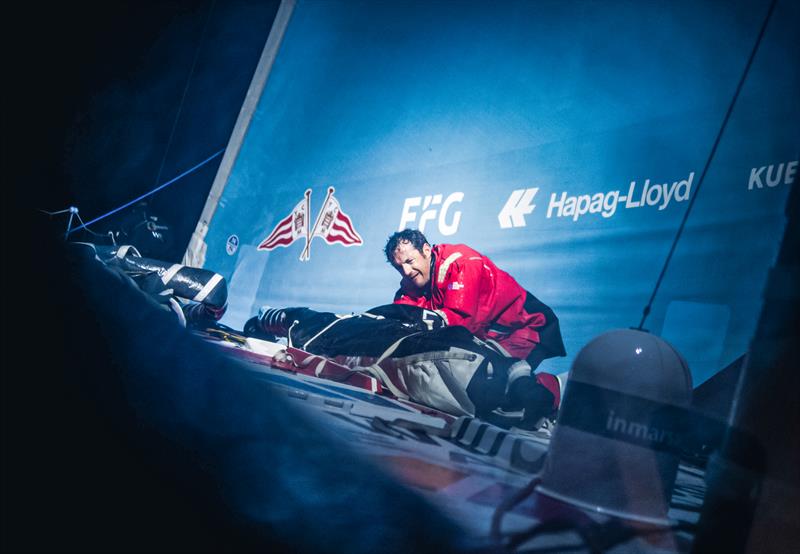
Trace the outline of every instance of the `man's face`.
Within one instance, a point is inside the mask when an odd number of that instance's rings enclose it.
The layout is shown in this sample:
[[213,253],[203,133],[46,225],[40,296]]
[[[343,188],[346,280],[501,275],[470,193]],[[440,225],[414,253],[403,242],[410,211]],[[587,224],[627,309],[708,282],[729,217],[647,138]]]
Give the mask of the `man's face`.
[[412,284],[419,289],[423,289],[430,282],[430,272],[431,248],[429,244],[424,244],[421,251],[416,248],[408,241],[401,241],[394,251],[394,255],[392,264],[404,278],[405,283]]

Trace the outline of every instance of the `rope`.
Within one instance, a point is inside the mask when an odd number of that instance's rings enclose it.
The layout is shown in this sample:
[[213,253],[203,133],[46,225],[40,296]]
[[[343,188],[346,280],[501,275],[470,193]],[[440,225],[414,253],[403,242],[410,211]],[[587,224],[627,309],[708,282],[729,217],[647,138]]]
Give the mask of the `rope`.
[[684,228],[696,199],[699,194],[703,182],[719,144],[743,85],[764,35],[769,21],[778,0],[773,0],[771,3],[736,89],[714,142],[696,187],[669,251],[648,303],[643,310],[642,318],[637,329],[642,331],[646,319],[650,313],[654,300],[662,282]]
[[[80,226],[68,230],[67,236],[77,230],[82,229],[89,230],[88,226],[93,224],[136,203],[145,198],[152,195],[177,181],[187,175],[198,169],[223,153],[225,149],[223,148],[203,161],[186,171],[175,177],[169,181],[142,195],[86,223],[81,222]],[[62,213],[70,209],[55,213]]]
[[[76,207],[75,214],[75,215],[83,228],[87,231],[93,235],[100,237],[104,237],[107,236],[93,231],[87,228],[79,214],[79,213]],[[67,235],[68,235],[70,231],[69,227],[68,226]],[[113,240],[113,234],[112,236],[112,242]]]

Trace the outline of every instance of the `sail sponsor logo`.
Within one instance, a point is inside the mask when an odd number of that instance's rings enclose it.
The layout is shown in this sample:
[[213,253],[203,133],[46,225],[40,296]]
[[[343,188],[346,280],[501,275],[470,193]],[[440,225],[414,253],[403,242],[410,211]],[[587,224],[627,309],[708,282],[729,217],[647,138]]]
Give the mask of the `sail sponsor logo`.
[[537,186],[533,188],[513,190],[497,217],[501,228],[523,227],[526,226],[525,215],[531,214],[535,208],[534,199],[539,189]]
[[423,233],[427,224],[436,221],[439,233],[444,236],[449,236],[456,233],[460,223],[462,212],[456,209],[456,205],[461,203],[464,199],[464,192],[453,192],[445,198],[443,194],[439,194],[411,197],[405,199],[399,225],[397,231],[405,229],[416,223],[418,230]]
[[363,240],[356,230],[350,217],[342,211],[339,201],[334,197],[335,187],[329,187],[325,199],[312,227],[309,219],[310,211],[311,189],[306,190],[303,198],[284,219],[278,222],[270,234],[258,245],[257,250],[264,250],[269,251],[279,247],[287,247],[298,240],[304,240],[304,247],[299,257],[299,261],[309,261],[311,254],[311,245],[314,238],[319,237],[329,244],[337,243],[346,247],[363,245]]
[[748,190],[756,190],[766,188],[774,188],[781,184],[790,185],[794,182],[796,176],[798,164],[797,160],[777,164],[773,164],[752,168],[750,174],[748,185]]
[[586,215],[599,215],[606,219],[612,217],[620,207],[626,209],[653,207],[660,211],[667,209],[672,203],[683,202],[689,199],[695,173],[691,172],[686,179],[659,184],[647,179],[640,185],[636,180],[631,182],[625,195],[619,190],[580,195],[570,195],[565,191],[560,193],[551,193],[546,215],[547,219],[555,217],[559,218],[568,217],[576,221]]
[[239,245],[239,237],[235,234],[231,234],[228,238],[226,242],[226,251],[229,256],[234,255],[238,249]]

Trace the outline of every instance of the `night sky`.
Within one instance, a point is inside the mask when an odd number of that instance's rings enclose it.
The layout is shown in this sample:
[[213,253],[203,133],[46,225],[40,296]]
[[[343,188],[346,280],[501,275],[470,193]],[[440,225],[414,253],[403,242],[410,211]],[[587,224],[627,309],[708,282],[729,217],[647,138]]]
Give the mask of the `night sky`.
[[[3,174],[12,177],[15,191],[24,199],[15,218],[31,216],[34,227],[50,219],[36,210],[56,211],[76,205],[87,222],[149,191],[203,161],[225,147],[264,45],[278,2],[184,2],[133,3],[129,2],[62,4],[18,8],[4,21],[12,33],[4,36],[4,55],[10,68],[4,89]],[[169,228],[161,242],[153,239],[142,244],[152,257],[179,261],[196,223],[220,161],[219,157],[148,200],[147,206],[135,205],[91,226],[95,232],[122,231],[124,239],[145,216],[153,215]],[[80,231],[70,238],[98,242],[105,239]],[[68,216],[57,216],[52,223],[65,229]]]

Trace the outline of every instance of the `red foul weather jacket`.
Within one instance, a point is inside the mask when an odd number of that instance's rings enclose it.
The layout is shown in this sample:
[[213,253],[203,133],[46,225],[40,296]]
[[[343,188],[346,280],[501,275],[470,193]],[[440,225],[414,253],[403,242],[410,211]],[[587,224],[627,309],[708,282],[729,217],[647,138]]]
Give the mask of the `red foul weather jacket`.
[[519,285],[514,278],[496,266],[490,259],[467,246],[462,244],[440,244],[432,247],[433,254],[429,290],[421,295],[403,281],[395,297],[394,303],[412,305],[437,311],[445,320],[447,325],[462,325],[479,338],[496,340],[512,357],[528,360],[533,369],[544,359],[566,354],[561,336],[558,320],[552,310]]

